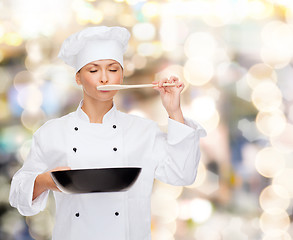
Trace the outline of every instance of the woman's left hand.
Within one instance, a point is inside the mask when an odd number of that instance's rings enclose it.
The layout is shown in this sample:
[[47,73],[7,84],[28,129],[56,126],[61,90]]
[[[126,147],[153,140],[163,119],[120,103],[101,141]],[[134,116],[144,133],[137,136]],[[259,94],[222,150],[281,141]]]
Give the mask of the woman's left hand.
[[[154,81],[153,84],[157,84],[158,85],[153,88],[160,92],[162,103],[169,115],[169,117],[177,121],[184,123],[184,121],[180,105],[180,95],[182,91],[184,88],[184,83],[180,81],[177,77],[173,76],[172,75],[169,79],[165,78],[162,79],[158,81]],[[175,83],[176,85],[172,87],[163,87],[164,82],[165,83]]]

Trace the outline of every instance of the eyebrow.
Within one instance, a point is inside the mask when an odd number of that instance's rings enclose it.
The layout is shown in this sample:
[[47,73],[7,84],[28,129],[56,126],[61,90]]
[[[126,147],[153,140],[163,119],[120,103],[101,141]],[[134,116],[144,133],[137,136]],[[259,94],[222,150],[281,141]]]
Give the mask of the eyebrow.
[[[101,66],[98,64],[94,63],[90,63],[90,65],[97,66]],[[110,66],[116,64],[118,65],[118,63],[114,62],[107,65]]]

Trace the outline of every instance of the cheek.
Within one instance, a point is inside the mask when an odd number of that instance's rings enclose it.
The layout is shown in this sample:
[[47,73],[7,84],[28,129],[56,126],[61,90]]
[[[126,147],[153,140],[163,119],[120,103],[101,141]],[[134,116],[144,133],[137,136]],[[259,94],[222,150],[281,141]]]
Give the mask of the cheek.
[[123,79],[123,76],[121,75],[117,75],[113,76],[112,80],[116,83],[122,83]]

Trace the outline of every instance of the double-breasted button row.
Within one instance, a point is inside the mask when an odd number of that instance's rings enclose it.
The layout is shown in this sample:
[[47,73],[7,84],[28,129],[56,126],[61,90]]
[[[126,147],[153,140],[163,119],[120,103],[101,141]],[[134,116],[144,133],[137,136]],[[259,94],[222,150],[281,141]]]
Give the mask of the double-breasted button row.
[[[77,152],[77,148],[75,146],[72,150],[75,152]],[[74,130],[77,131],[80,129],[78,127],[74,127]],[[79,216],[79,213],[78,214]]]
[[[75,214],[75,217],[79,217],[80,215],[79,211],[78,213],[77,211]],[[118,212],[113,213],[116,215],[114,216],[118,216],[117,217],[121,214]]]
[[[113,147],[113,151],[117,152],[116,151],[118,150],[117,147]],[[75,146],[73,149],[74,152],[77,152],[77,148]],[[79,130],[78,127],[74,127],[74,130],[77,131]],[[118,127],[114,124],[113,127],[115,129]]]

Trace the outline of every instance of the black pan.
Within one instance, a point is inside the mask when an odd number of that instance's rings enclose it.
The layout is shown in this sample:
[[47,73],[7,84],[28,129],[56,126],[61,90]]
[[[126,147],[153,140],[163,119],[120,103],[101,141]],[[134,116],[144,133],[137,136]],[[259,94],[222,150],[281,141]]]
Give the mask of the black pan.
[[66,193],[81,193],[104,192],[108,192],[127,191],[135,182],[141,172],[141,168],[137,167],[116,167],[114,168],[85,169],[69,170],[57,171],[51,172],[51,176],[53,180],[59,189]]

